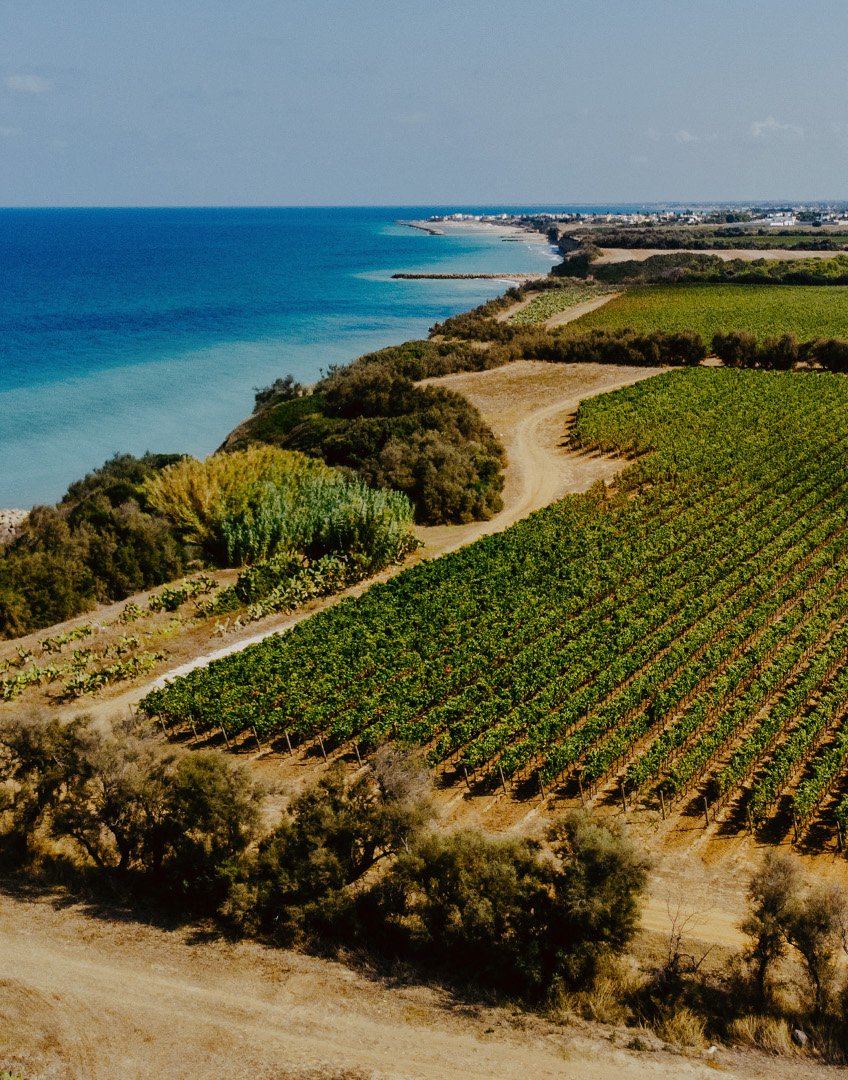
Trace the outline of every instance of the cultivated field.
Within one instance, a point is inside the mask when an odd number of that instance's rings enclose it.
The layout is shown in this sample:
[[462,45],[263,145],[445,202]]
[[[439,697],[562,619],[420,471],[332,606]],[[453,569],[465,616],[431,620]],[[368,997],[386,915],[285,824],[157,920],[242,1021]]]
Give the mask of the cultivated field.
[[539,512],[505,533],[408,572],[277,637],[148,696],[144,707],[171,724],[293,743],[365,754],[388,736],[426,747],[431,765],[451,780],[490,789],[502,785],[519,795],[554,789],[571,798],[607,794],[659,809],[703,813],[703,800],[726,816],[728,829],[758,828],[779,839],[794,829],[813,846],[836,844],[836,822],[846,817],[845,781],[848,741],[840,723],[848,710],[848,540],[843,511],[847,480],[848,384],[838,375],[700,369],[669,374],[583,404],[572,437],[587,450],[639,455],[614,496],[603,486]]
[[526,304],[520,307],[515,313],[508,316],[510,323],[517,326],[530,326],[545,323],[553,317],[585,303],[609,294],[610,290],[591,284],[580,284],[561,288],[546,290],[537,294]]
[[759,338],[793,332],[801,341],[822,337],[848,337],[848,289],[840,286],[733,285],[652,286],[631,289],[569,325],[568,334],[579,334],[595,328],[614,329],[631,328],[638,331],[662,330],[669,332],[696,331],[708,342],[715,333],[733,330],[749,331]]

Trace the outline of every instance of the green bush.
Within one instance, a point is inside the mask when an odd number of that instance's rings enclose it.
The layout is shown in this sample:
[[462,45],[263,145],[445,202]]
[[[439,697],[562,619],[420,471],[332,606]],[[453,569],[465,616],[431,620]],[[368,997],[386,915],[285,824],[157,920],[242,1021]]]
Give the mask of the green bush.
[[164,518],[149,504],[144,487],[149,478],[178,459],[171,455],[145,455],[142,459],[120,454],[72,486],[56,507],[36,507],[29,515],[13,543],[0,550],[0,637],[19,636],[59,622],[92,608],[96,603],[114,601],[183,575],[193,555]]
[[305,478],[296,491],[282,487],[267,486],[243,513],[222,519],[221,526],[229,566],[269,559],[278,553],[303,553],[311,560],[329,554],[344,555],[359,560],[366,570],[376,570],[398,560],[415,547],[412,507],[407,498],[398,492],[372,489],[362,482],[338,473]]
[[363,357],[344,368],[332,369],[311,400],[321,402],[321,412],[311,412],[299,422],[268,437],[266,414],[262,410],[225,445],[227,449],[267,438],[275,445],[323,458],[327,464],[354,471],[368,486],[403,492],[414,504],[416,521],[432,524],[486,519],[501,508],[503,450],[477,411],[464,397],[441,388],[419,386],[413,381],[457,370],[477,370],[503,363],[508,357],[459,343],[423,342],[412,342]]
[[559,986],[585,986],[591,983],[603,958],[622,952],[637,930],[640,896],[647,879],[646,864],[622,833],[574,813],[558,821],[549,832],[547,849],[530,839],[495,837],[473,830],[423,833],[397,860],[361,904],[369,938],[423,966],[446,972],[451,978],[535,998],[546,996]]
[[49,842],[59,843],[58,852],[74,851],[80,864],[134,895],[161,899],[183,912],[213,914],[229,893],[231,882],[240,874],[243,857],[259,826],[258,794],[246,770],[214,752],[196,753],[164,747],[122,725],[111,729],[84,716],[70,721],[19,716],[6,716],[0,724],[0,776],[6,801],[0,804],[2,851],[7,863],[28,867],[50,852]]
[[253,879],[255,902],[252,911],[261,929],[283,943],[319,944],[354,936],[355,885],[379,862],[405,849],[432,815],[424,773],[402,756],[389,751],[377,756],[372,771],[348,784],[340,770],[335,770],[293,802],[284,821],[260,843]]

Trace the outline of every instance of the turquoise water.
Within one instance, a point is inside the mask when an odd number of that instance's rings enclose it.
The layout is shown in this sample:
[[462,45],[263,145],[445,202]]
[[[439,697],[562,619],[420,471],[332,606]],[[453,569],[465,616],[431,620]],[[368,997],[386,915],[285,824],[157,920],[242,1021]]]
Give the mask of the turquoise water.
[[0,210],[0,506],[25,507],[58,499],[68,484],[118,451],[210,453],[253,406],[253,390],[288,372],[311,383],[329,364],[345,362],[364,352],[425,334],[433,323],[504,291],[503,281],[392,281],[394,271],[467,272],[545,272],[557,259],[544,241],[505,242],[489,231],[435,237],[397,224],[397,219],[426,217],[437,208],[341,209]]

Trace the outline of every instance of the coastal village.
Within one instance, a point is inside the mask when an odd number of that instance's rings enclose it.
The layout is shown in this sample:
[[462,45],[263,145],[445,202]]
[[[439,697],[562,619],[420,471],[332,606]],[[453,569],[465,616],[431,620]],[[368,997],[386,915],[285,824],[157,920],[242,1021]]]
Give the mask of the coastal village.
[[736,225],[748,228],[803,228],[848,225],[848,203],[837,203],[831,205],[741,206],[667,207],[647,208],[625,212],[615,212],[588,208],[584,211],[559,212],[541,209],[537,212],[513,214],[502,212],[495,214],[458,212],[444,215],[434,215],[426,220],[435,224],[448,222],[508,225],[518,225],[531,221],[544,221],[554,225],[603,225],[651,227],[690,225]]

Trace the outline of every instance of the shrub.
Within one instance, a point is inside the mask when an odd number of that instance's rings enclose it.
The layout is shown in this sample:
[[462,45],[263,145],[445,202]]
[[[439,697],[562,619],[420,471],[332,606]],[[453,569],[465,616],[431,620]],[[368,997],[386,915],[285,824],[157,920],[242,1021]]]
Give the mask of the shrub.
[[800,361],[801,351],[797,339],[794,334],[784,334],[779,337],[770,337],[765,339],[760,346],[758,352],[758,358],[759,366],[777,370],[790,370]]
[[224,444],[227,451],[249,445],[253,439],[321,458],[328,464],[355,471],[368,486],[402,491],[413,502],[417,521],[433,524],[487,518],[501,508],[503,450],[475,408],[465,398],[440,388],[418,386],[415,381],[456,371],[481,370],[507,361],[509,355],[459,342],[415,341],[366,355],[344,367],[333,368],[311,396],[262,408]]
[[719,357],[726,366],[740,368],[750,368],[755,366],[757,355],[757,340],[752,334],[735,331],[731,331],[727,333],[716,333],[712,340],[712,352]]
[[145,481],[178,459],[172,455],[145,455],[142,459],[121,454],[73,485],[56,507],[36,507],[26,519],[14,541],[0,551],[0,636],[15,636],[71,618],[100,602],[113,601],[183,575],[189,564],[192,553],[146,499]]
[[687,1006],[681,1006],[670,1011],[656,1022],[655,1029],[658,1036],[666,1042],[681,1048],[700,1048],[704,1046],[705,1038],[706,1020]]
[[784,1056],[793,1053],[794,1049],[791,1038],[790,1028],[786,1020],[763,1014],[746,1014],[731,1020],[729,1031],[731,1040],[747,1046],[754,1047],[775,1055]]
[[697,365],[708,354],[699,334],[688,332],[668,334],[661,331],[646,333],[624,328],[615,330],[594,329],[582,335],[560,331],[548,332],[544,331],[526,332],[512,343],[513,355],[559,363],[610,363],[637,366],[666,364],[671,365]]
[[261,842],[253,878],[255,898],[252,915],[264,931],[283,943],[305,943],[338,936],[352,917],[353,894],[348,890],[379,862],[406,847],[432,813],[424,789],[414,766],[392,751],[384,751],[367,774],[347,785],[342,772],[336,769],[293,802],[284,821]]
[[416,545],[412,532],[412,509],[407,499],[398,492],[372,490],[364,484],[301,454],[268,446],[254,446],[227,454],[216,454],[202,462],[187,458],[165,470],[149,485],[149,497],[184,535],[201,544],[209,557],[224,565],[238,565],[271,558],[278,553],[300,554],[314,560],[333,553],[357,560],[366,573],[398,560]]
[[365,571],[374,571],[399,560],[415,546],[412,505],[404,495],[395,491],[375,490],[360,481],[335,472],[306,479],[295,489],[268,486],[259,493],[253,504],[240,514],[223,518],[220,527],[230,566],[269,558],[278,553],[303,553],[311,560],[329,554],[342,554],[359,560]]
[[290,373],[285,376],[274,381],[269,387],[255,388],[255,403],[254,412],[273,404],[288,402],[302,398],[307,395],[307,388],[295,380],[293,375]]
[[741,928],[753,939],[746,956],[760,1001],[768,1003],[770,999],[767,980],[775,965],[791,946],[802,962],[811,990],[811,1011],[816,1020],[826,1016],[835,1006],[839,949],[848,948],[848,893],[840,886],[829,883],[816,883],[808,887],[798,860],[779,852],[769,852],[752,878],[749,888],[750,911]]
[[817,339],[808,345],[808,356],[811,361],[830,371],[842,373],[848,372],[848,340],[833,339]]
[[447,972],[457,979],[521,993],[537,992],[544,977],[546,943],[544,937],[550,921],[551,899],[551,872],[539,856],[538,845],[523,839],[489,837],[473,829],[446,834],[433,832],[424,836],[409,852],[402,853],[370,898],[374,905],[375,934],[409,958]]
[[300,487],[309,480],[332,476],[327,468],[296,453],[282,451],[269,446],[256,446],[231,454],[215,454],[202,461],[187,457],[168,467],[147,482],[145,490],[150,503],[171,521],[183,536],[202,547],[214,561],[226,562],[226,542],[223,533],[225,522],[247,514],[269,489],[278,489],[292,500],[296,500]]
[[776,849],[766,854],[760,867],[751,878],[748,891],[749,912],[741,928],[752,940],[746,955],[759,1001],[764,1004],[770,1000],[768,978],[775,965],[785,954],[788,945],[786,929],[799,902],[802,880],[798,862]]
[[3,848],[6,859],[25,866],[42,853],[41,846],[55,840],[64,851],[70,842],[81,863],[141,897],[152,895],[194,913],[213,913],[225,899],[259,823],[258,796],[247,771],[214,752],[193,753],[164,747],[125,726],[110,728],[83,716],[64,724],[56,718],[9,716],[0,724],[0,780],[5,783],[6,801],[2,806]]
[[603,960],[622,951],[637,928],[640,893],[646,881],[646,866],[622,834],[578,813],[558,821],[550,831],[548,851],[530,839],[494,837],[470,829],[452,833],[427,833],[400,856],[366,900],[370,935],[421,964],[442,970],[454,978],[538,998],[561,986],[589,986]]
[[818,883],[806,891],[802,901],[789,910],[785,928],[786,936],[801,957],[812,992],[814,1017],[823,1017],[835,1005],[839,950],[848,940],[848,895],[840,886],[828,883]]

